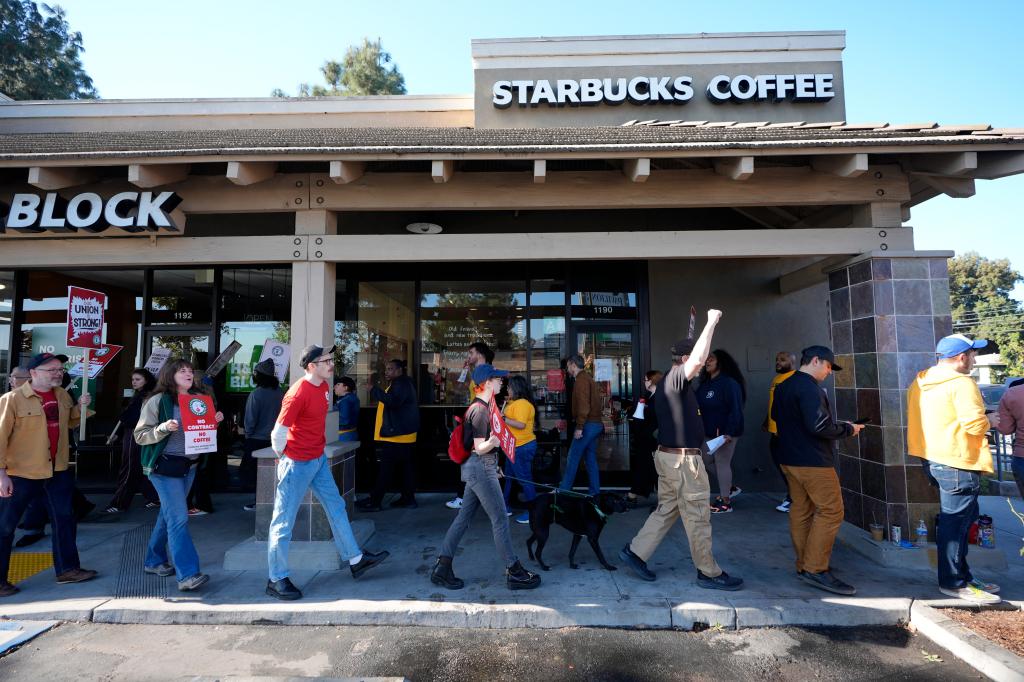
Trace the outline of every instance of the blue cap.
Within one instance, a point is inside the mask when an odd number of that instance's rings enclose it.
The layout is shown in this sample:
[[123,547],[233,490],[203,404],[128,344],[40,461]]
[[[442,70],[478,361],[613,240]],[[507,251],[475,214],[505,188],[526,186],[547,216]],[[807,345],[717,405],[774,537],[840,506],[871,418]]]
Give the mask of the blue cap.
[[484,363],[475,367],[472,374],[472,379],[475,384],[480,385],[491,378],[508,376],[509,372],[505,370],[499,370],[493,367],[493,365]]
[[943,338],[939,341],[936,347],[936,353],[939,358],[946,359],[955,357],[972,349],[981,349],[988,346],[988,341],[983,339],[976,340],[972,340],[961,334],[954,334]]

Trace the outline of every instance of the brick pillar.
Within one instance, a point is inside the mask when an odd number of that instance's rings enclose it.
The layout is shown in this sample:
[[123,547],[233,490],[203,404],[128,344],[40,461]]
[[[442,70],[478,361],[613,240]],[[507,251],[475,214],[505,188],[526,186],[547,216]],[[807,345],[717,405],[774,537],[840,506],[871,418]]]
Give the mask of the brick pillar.
[[918,458],[906,455],[906,390],[919,371],[935,364],[934,348],[938,339],[952,332],[947,263],[944,252],[886,256],[866,255],[829,272],[829,306],[833,349],[844,371],[835,373],[835,407],[839,420],[872,419],[859,437],[840,442],[839,471],[847,521],[866,529],[871,522],[901,526],[906,539],[922,517],[934,538],[934,517],[938,510],[938,492],[928,484]]

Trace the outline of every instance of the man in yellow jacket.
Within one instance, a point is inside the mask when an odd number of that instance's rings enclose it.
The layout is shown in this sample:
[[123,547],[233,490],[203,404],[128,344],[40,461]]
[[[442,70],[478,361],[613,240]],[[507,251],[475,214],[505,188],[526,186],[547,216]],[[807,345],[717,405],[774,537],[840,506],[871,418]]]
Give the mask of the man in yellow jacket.
[[908,454],[921,458],[925,471],[933,485],[939,488],[941,509],[936,528],[938,575],[939,589],[943,594],[977,603],[998,603],[999,586],[979,580],[972,575],[966,560],[969,530],[979,513],[980,472],[993,472],[992,459],[986,436],[996,421],[995,415],[987,416],[979,388],[970,376],[978,350],[988,345],[987,340],[972,340],[963,335],[957,334],[942,338],[936,346],[937,364],[919,374],[909,387],[907,396]]

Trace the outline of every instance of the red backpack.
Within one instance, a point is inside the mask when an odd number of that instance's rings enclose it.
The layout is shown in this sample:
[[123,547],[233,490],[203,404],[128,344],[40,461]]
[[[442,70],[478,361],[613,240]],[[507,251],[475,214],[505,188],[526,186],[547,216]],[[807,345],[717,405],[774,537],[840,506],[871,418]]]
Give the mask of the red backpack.
[[450,459],[457,464],[462,464],[468,459],[471,453],[471,448],[467,448],[465,442],[465,437],[464,422],[469,413],[475,406],[470,406],[461,418],[460,416],[454,416],[455,427],[451,433],[448,446],[448,454]]

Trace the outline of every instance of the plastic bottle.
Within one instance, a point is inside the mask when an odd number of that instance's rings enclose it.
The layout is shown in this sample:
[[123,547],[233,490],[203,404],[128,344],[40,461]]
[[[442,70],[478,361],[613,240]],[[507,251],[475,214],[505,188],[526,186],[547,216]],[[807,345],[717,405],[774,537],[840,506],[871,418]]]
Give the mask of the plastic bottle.
[[928,531],[924,520],[921,519],[915,531],[915,544],[920,547],[926,546],[928,541]]

